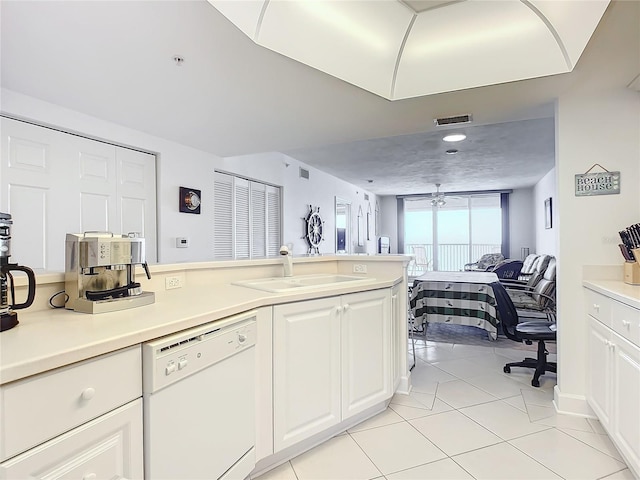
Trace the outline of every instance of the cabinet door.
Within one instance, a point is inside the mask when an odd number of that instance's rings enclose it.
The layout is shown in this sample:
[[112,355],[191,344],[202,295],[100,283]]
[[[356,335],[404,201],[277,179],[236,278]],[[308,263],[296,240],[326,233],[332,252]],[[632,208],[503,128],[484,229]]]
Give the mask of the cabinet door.
[[138,399],[130,403],[0,464],[0,479],[45,479],[49,480],[75,478],[80,479],[143,479],[143,464],[142,401]]
[[613,424],[611,431],[616,444],[629,464],[634,466],[637,473],[640,469],[640,348],[632,344],[618,336],[614,335],[615,348],[614,361],[614,386],[612,398],[613,412],[612,418]]
[[605,427],[610,426],[611,402],[611,384],[613,364],[612,359],[612,348],[611,335],[610,331],[599,322],[592,317],[589,317],[589,331],[587,399],[589,404]]
[[273,364],[274,398],[274,451],[279,451],[340,422],[340,301],[338,297],[274,306]]
[[119,222],[114,228],[115,232],[125,234],[132,232],[139,232],[145,239],[146,258],[148,262],[156,262],[157,258],[156,243],[156,192],[155,159],[153,155],[120,147],[117,147],[115,152],[116,158],[116,201],[115,215]]
[[345,295],[342,300],[343,317],[342,322],[342,416],[343,420],[391,397],[391,296],[389,290],[376,290]]

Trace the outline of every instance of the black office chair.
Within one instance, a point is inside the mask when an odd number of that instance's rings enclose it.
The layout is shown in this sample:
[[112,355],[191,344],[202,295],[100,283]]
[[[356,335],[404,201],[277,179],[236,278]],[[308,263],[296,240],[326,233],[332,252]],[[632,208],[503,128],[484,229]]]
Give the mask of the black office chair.
[[[537,358],[526,358],[520,362],[507,363],[503,368],[504,373],[510,373],[512,367],[534,368],[535,370],[531,385],[535,387],[540,387],[539,377],[547,372],[557,372],[557,363],[547,361],[548,352],[544,342],[551,341],[556,341],[556,331],[555,314],[548,312],[543,314],[539,312],[528,312],[516,309],[504,286],[499,282],[491,283],[496,299],[498,316],[505,336],[510,339],[519,342],[524,342],[530,346],[536,340],[538,343]],[[527,315],[536,315],[533,317]]]

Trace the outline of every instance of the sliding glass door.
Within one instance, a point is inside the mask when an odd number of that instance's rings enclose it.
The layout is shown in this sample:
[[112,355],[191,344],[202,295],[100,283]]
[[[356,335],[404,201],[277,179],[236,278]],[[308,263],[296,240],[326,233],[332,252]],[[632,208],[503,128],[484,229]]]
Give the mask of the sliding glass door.
[[463,269],[465,264],[474,262],[486,253],[499,253],[502,249],[502,211],[500,194],[448,195],[443,206],[432,206],[430,197],[404,197],[404,253],[415,254],[415,260],[410,267],[409,275],[416,276],[429,271],[458,271]]
[[434,242],[434,271],[454,271],[461,270],[465,264],[469,262],[469,247],[471,243],[470,228],[470,212],[468,204],[468,197],[447,197],[445,206],[433,207],[433,215],[436,222],[436,234]]

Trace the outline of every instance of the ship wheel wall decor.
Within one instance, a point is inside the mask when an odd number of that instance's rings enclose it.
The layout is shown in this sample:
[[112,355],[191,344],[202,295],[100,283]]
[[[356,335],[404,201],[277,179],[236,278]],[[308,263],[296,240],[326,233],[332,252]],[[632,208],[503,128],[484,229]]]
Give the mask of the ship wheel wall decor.
[[308,254],[319,254],[319,245],[322,240],[324,240],[324,222],[321,217],[319,211],[319,206],[314,209],[312,205],[309,205],[309,213],[303,219],[305,223],[305,232],[303,237],[306,241],[308,246]]

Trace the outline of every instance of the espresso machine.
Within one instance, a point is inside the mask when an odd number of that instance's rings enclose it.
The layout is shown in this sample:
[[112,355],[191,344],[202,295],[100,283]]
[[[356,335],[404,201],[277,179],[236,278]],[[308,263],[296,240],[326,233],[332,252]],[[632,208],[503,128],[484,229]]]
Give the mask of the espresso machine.
[[[9,258],[11,255],[11,225],[13,224],[11,215],[6,213],[0,213],[0,331],[4,331],[12,328],[18,324],[18,314],[13,310],[23,309],[28,307],[33,303],[35,296],[35,287],[36,283],[34,273],[30,268],[16,264],[9,263]],[[16,304],[14,282],[12,272],[19,271],[27,275],[28,287],[27,299],[24,303]]]
[[145,239],[133,233],[120,236],[105,232],[86,232],[81,234],[67,234],[65,252],[65,291],[68,296],[65,307],[79,312],[96,314],[126,309],[154,303],[156,298],[153,292],[142,291],[141,284],[135,281],[135,269],[138,264],[144,268],[147,278],[151,278],[145,258]]

